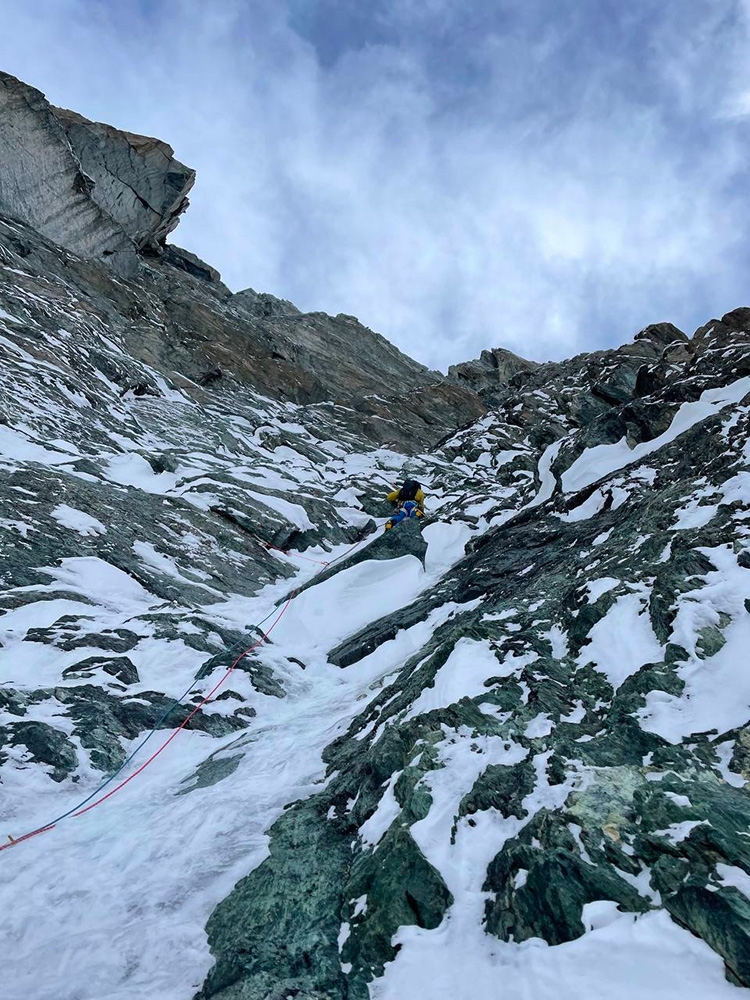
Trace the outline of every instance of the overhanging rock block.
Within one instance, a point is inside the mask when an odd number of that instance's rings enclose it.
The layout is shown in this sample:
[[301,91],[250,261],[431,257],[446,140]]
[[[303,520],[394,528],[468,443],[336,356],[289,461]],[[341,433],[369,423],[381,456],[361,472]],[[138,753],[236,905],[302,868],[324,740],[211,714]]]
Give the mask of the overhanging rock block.
[[47,238],[79,256],[98,259],[129,275],[138,269],[138,252],[160,252],[167,234],[174,228],[188,203],[186,196],[195,181],[195,172],[175,159],[171,147],[159,140],[117,130],[109,125],[91,122],[77,114],[52,107],[41,92],[0,71],[0,214],[31,226]]

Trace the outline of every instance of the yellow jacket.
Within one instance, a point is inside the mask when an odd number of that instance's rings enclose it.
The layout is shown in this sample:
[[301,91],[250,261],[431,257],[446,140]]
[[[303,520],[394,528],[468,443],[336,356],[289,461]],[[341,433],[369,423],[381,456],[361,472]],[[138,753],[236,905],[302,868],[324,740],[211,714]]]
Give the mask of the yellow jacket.
[[[425,494],[421,488],[416,491],[415,498],[420,510],[424,511]],[[400,487],[392,491],[387,496],[387,500],[392,503],[398,503],[398,498],[400,490]]]

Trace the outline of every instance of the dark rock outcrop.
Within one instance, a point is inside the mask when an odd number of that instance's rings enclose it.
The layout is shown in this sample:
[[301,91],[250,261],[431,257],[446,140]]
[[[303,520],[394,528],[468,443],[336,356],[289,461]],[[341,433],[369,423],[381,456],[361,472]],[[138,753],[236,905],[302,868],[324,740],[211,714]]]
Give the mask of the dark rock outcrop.
[[448,374],[449,379],[465,387],[471,388],[487,400],[501,387],[507,386],[511,379],[517,381],[523,378],[524,373],[531,372],[539,365],[502,348],[482,351],[478,359],[457,364],[449,367]]

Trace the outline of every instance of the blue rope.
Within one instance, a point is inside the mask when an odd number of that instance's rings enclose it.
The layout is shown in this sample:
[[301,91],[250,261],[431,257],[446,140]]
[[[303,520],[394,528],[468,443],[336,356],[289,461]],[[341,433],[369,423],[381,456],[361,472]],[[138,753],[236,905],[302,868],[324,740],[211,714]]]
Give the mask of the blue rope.
[[[54,826],[84,806],[115,780],[155,734],[174,709],[181,705],[192,689],[204,668],[203,664],[191,681],[186,691],[167,708],[140,743],[135,747],[115,771],[111,773],[108,777],[85,798],[52,821],[44,826]],[[220,655],[229,654],[245,642],[246,635],[244,635],[231,646],[222,651]],[[259,622],[250,628],[258,629],[274,614],[275,608]]]
[[[50,822],[39,827],[39,831],[55,826],[86,805],[117,778],[127,766],[140,752],[176,707],[180,706],[191,691],[205,665],[201,665],[186,691],[165,710],[144,738],[131,752],[117,768],[86,797]],[[231,646],[222,651],[222,655],[231,653],[246,641],[246,633],[252,630],[258,630],[277,611],[275,606],[266,616],[253,626],[247,629],[245,634]],[[332,560],[331,565],[356,548],[367,539],[362,539],[349,550]]]

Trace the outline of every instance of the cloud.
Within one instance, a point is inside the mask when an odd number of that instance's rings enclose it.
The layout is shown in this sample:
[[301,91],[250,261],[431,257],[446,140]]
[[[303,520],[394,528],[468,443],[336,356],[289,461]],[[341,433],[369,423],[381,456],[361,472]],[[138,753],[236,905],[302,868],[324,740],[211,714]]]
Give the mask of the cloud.
[[290,299],[302,308],[352,313],[424,363],[441,368],[498,344],[539,360],[621,343],[647,322],[669,319],[688,329],[741,303],[748,287],[746,185],[748,138],[741,112],[748,90],[739,71],[728,71],[748,37],[746,7],[699,0],[672,6],[649,0],[586,0],[565,9],[551,0],[467,0],[466,4],[381,0],[362,8],[340,0],[303,0],[115,2],[100,0],[28,0],[4,5],[0,65],[46,92],[50,100],[115,125],[165,138],[199,174],[190,209],[173,238],[219,268],[232,288],[253,287]]

